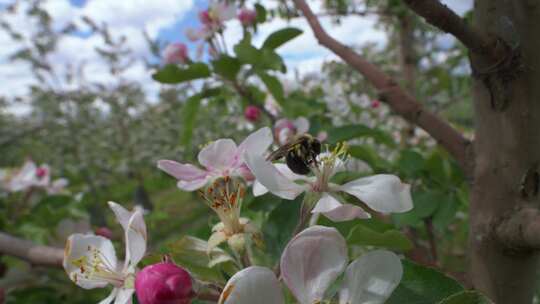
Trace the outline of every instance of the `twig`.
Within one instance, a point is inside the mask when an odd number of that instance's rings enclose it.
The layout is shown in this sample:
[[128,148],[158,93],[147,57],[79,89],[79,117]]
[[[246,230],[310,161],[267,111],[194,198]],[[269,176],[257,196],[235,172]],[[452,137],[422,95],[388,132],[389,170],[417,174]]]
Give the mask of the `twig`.
[[472,167],[469,160],[469,146],[470,142],[451,126],[433,113],[427,111],[422,106],[415,98],[399,87],[395,81],[376,66],[371,63],[348,47],[331,37],[322,27],[319,21],[310,8],[304,0],[294,0],[296,7],[302,11],[319,43],[333,52],[359,72],[377,89],[382,93],[383,100],[397,113],[412,123],[417,125],[423,129],[435,139],[455,158],[467,175],[471,175]]
[[21,239],[2,232],[0,232],[0,253],[23,259],[33,265],[40,266],[45,266],[62,267],[62,263],[64,254],[62,249],[54,247],[38,245],[30,241]]
[[502,50],[497,47],[497,39],[484,35],[466,23],[464,19],[438,0],[402,0],[410,9],[423,18],[430,24],[454,36],[460,41],[471,51],[478,54],[487,55],[492,60],[500,57],[501,53],[497,53]]

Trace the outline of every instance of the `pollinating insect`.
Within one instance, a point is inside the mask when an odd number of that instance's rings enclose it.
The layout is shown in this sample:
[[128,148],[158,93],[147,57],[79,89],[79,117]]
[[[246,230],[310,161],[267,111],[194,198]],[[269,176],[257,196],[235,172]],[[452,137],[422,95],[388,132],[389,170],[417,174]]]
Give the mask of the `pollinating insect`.
[[316,158],[321,152],[321,145],[320,141],[309,134],[305,133],[295,137],[287,143],[271,153],[267,158],[267,160],[272,161],[278,160],[284,157],[287,165],[295,174],[306,175],[311,171],[310,167],[312,164],[316,164]]

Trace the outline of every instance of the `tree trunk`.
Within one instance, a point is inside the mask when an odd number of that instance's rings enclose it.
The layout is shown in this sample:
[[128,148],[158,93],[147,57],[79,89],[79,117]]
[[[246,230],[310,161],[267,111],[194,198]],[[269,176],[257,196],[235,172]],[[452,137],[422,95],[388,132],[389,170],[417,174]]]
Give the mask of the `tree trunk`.
[[475,0],[475,17],[476,27],[488,34],[493,34],[503,39],[511,47],[518,46],[510,40],[519,41],[519,48],[497,66],[488,65],[476,56],[472,56],[472,64],[474,72],[474,92],[476,122],[474,179],[472,185],[470,211],[470,247],[471,277],[474,287],[487,294],[496,304],[531,304],[536,278],[537,252],[531,248],[511,246],[497,238],[494,230],[509,213],[525,206],[538,206],[538,167],[540,158],[540,0]]

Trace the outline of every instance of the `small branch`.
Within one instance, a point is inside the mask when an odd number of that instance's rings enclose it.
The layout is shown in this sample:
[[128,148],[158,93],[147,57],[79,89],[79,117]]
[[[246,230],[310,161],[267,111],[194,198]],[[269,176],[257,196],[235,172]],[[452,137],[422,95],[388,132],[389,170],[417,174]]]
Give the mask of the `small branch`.
[[508,248],[516,250],[523,250],[540,249],[540,209],[530,207],[526,207],[518,210],[507,216],[494,226],[494,231],[497,238]]
[[438,259],[437,246],[436,237],[435,235],[433,223],[431,218],[428,218],[424,220],[425,227],[428,235],[428,238],[430,249],[432,260],[435,265],[438,265]]
[[482,34],[467,24],[464,19],[438,0],[402,0],[412,11],[424,18],[427,22],[443,31],[451,34],[464,44],[471,52],[488,56],[492,59],[498,58],[497,51],[497,40],[486,36]]
[[28,262],[33,265],[40,266],[62,267],[63,255],[63,249],[47,246],[37,245],[30,241],[21,239],[2,232],[0,232],[0,253],[19,258]]
[[296,7],[302,11],[319,43],[332,51],[347,63],[363,75],[374,87],[378,89],[382,96],[384,101],[397,113],[410,122],[417,125],[426,131],[444,147],[458,162],[468,176],[472,169],[468,159],[469,141],[466,139],[450,125],[437,116],[425,110],[417,100],[400,87],[399,87],[395,81],[376,66],[371,63],[348,47],[331,37],[327,33],[322,27],[319,21],[305,1],[306,0],[294,0]]

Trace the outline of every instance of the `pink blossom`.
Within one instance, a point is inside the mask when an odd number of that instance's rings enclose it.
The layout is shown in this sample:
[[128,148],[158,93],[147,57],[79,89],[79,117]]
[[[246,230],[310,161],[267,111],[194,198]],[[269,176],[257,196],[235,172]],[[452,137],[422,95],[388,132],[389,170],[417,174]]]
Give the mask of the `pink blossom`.
[[36,176],[39,178],[43,178],[44,177],[48,174],[48,168],[43,166],[38,168],[37,168],[36,172]]
[[184,191],[193,191],[201,188],[218,178],[227,176],[232,177],[238,176],[248,180],[253,179],[253,176],[245,164],[244,160],[244,156],[247,151],[256,155],[260,155],[264,154],[272,142],[272,134],[269,128],[265,127],[251,134],[238,146],[232,139],[219,139],[209,144],[200,151],[198,155],[199,162],[204,168],[202,169],[191,164],[185,164],[170,160],[158,160],[158,168],[164,171],[178,180],[177,186]]
[[248,26],[254,24],[256,20],[257,15],[256,11],[244,8],[245,9],[242,9],[238,15],[238,18],[240,22],[241,22],[243,26]]
[[210,16],[208,8],[207,10],[200,11],[198,15],[200,22],[206,25],[211,25],[212,21],[211,17]]
[[104,227],[99,227],[95,229],[95,234],[101,236],[102,236],[108,239],[112,239],[113,238],[113,234],[111,230],[107,227],[102,226]]
[[142,269],[137,275],[135,281],[135,290],[140,304],[187,304],[191,303],[191,299],[194,295],[191,276],[186,270],[169,262],[163,262],[156,264],[150,265]]
[[309,128],[309,121],[304,117],[299,117],[293,121],[285,118],[277,120],[274,126],[274,134],[279,144],[283,145],[289,141],[293,137],[297,134],[302,134],[308,132]]
[[255,122],[260,118],[261,112],[259,108],[255,106],[251,105],[250,105],[248,106],[247,106],[244,112],[244,116],[248,121]]
[[378,109],[380,105],[380,101],[378,100],[372,100],[371,104],[371,108],[376,109],[377,107]]
[[164,62],[167,64],[182,64],[186,63],[189,59],[188,54],[188,50],[186,45],[182,43],[173,43],[168,45],[165,49],[163,53]]

